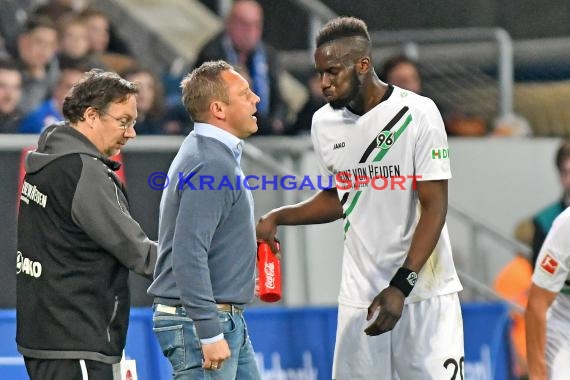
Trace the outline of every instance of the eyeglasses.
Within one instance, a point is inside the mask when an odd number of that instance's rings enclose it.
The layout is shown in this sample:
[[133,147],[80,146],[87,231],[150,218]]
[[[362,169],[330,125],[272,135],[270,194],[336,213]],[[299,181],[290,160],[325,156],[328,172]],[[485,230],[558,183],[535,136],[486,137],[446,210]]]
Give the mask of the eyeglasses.
[[130,128],[135,126],[137,120],[135,119],[128,121],[128,119],[122,118],[118,118],[102,110],[98,109],[99,112],[104,114],[119,122],[120,123],[120,127],[125,131]]

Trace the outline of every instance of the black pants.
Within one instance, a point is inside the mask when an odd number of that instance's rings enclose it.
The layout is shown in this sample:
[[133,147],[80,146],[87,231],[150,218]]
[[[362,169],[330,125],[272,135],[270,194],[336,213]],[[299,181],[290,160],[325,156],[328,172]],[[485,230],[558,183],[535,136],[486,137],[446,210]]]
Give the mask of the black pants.
[[[113,380],[113,374],[112,365],[100,362],[88,360],[56,359],[58,360],[38,359],[24,357],[26,367],[30,380],[83,380],[87,379],[92,380]],[[82,366],[80,362],[84,362],[88,378],[82,375]]]

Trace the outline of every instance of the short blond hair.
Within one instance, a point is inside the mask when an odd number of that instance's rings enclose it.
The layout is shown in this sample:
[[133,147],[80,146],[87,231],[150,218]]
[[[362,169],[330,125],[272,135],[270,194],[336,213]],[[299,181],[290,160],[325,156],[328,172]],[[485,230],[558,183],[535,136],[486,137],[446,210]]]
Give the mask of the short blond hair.
[[182,101],[186,109],[194,121],[199,122],[205,121],[208,110],[211,102],[215,100],[221,101],[225,103],[229,103],[229,95],[226,82],[222,78],[221,73],[228,70],[233,70],[233,66],[222,60],[217,61],[211,61],[205,62],[200,66],[184,77],[181,83],[182,93]]

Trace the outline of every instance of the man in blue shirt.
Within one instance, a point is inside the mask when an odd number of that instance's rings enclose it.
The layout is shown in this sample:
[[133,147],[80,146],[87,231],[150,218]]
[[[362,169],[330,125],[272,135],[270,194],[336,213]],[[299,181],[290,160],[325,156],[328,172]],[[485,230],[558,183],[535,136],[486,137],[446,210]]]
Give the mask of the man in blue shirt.
[[[257,131],[256,106],[260,99],[250,88],[248,82],[225,61],[205,62],[182,80],[183,103],[195,122],[194,129],[183,143],[169,170],[170,185],[163,192],[160,207],[159,236],[159,257],[149,294],[155,297],[154,314],[154,331],[165,355],[170,361],[177,379],[230,379],[259,380],[260,376],[242,313],[245,304],[252,302],[254,296],[256,243],[252,193],[243,186],[235,186],[236,181],[244,177],[240,164],[244,139]],[[205,179],[214,179],[211,186],[205,185]],[[220,185],[224,179],[229,179],[232,184]]]

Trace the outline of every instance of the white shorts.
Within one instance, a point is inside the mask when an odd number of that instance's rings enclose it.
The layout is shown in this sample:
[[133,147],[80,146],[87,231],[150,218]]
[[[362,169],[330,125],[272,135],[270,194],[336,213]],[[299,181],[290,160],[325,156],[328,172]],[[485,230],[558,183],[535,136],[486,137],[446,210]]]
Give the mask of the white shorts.
[[339,304],[337,332],[333,364],[333,379],[338,380],[372,379],[379,380],[389,379],[394,380],[463,380],[464,354],[463,325],[459,300],[457,292],[405,305],[401,318],[392,331],[373,337],[368,336],[363,332],[370,322],[366,321],[367,309],[356,308]]

